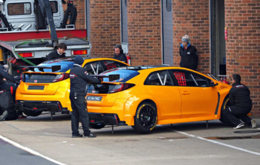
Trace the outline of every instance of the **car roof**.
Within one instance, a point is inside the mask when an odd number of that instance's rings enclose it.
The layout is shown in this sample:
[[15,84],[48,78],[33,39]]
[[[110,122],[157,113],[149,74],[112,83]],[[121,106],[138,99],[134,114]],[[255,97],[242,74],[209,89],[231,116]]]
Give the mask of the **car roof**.
[[[166,70],[174,69],[177,70],[184,70],[193,72],[198,74],[203,75],[207,77],[212,79],[213,78],[205,74],[188,68],[175,66],[159,65],[143,65],[141,66],[130,66],[114,68],[114,70],[134,70],[139,72],[140,73],[150,73],[155,71]],[[113,70],[112,68],[111,70]],[[213,79],[215,79],[214,77]]]

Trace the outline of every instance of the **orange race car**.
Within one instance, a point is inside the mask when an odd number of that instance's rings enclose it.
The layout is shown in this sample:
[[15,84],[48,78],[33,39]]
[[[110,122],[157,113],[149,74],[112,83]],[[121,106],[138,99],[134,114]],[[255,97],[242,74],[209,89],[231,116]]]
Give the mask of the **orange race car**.
[[[71,105],[69,97],[70,87],[70,81],[69,76],[70,68],[72,68],[74,63],[70,57],[66,59],[62,59],[47,61],[35,67],[33,72],[24,72],[22,76],[22,80],[16,91],[16,103],[18,110],[29,116],[36,116],[40,115],[44,111],[51,111],[51,115],[56,112],[69,113],[71,110]],[[90,74],[96,75],[110,69],[124,66],[128,66],[128,64],[114,59],[108,58],[94,58],[90,59],[85,59],[82,65],[88,72]],[[56,72],[51,72],[54,70],[51,70],[56,68]],[[81,90],[86,90],[85,88]]]
[[103,76],[114,75],[119,75],[119,79],[111,82],[106,78],[104,78],[102,84],[88,86],[87,105],[90,118],[90,125],[94,128],[101,128],[108,124],[111,125],[126,125],[133,126],[137,131],[146,133],[152,131],[156,125],[210,120],[220,119],[221,115],[221,111],[227,103],[229,90],[230,90],[231,86],[196,71],[180,67],[167,67],[145,66],[139,66],[135,67],[125,67],[113,69],[102,73]]

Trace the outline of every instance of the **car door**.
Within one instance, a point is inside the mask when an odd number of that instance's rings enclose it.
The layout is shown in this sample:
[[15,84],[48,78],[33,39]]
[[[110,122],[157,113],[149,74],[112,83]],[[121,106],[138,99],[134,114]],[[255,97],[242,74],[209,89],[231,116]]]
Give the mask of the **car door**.
[[150,74],[147,78],[144,84],[145,91],[147,91],[147,94],[152,97],[154,102],[156,103],[158,115],[158,124],[168,124],[172,122],[168,122],[175,118],[179,118],[181,114],[181,109],[180,105],[181,101],[179,92],[178,87],[174,86],[172,78],[167,69],[162,71],[157,71]]
[[179,86],[180,93],[181,97],[181,104],[182,118],[188,118],[195,121],[200,119],[203,120],[208,117],[213,116],[217,106],[218,102],[218,95],[217,88],[213,87],[210,86],[211,80],[199,74],[190,71],[184,70],[172,70],[171,72],[174,79],[177,83]]

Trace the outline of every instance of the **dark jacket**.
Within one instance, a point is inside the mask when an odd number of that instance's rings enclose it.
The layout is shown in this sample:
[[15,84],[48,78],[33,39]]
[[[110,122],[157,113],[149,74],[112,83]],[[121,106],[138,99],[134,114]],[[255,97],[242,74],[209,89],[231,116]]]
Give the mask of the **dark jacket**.
[[65,53],[64,53],[61,55],[58,54],[57,50],[54,50],[46,56],[46,60],[54,60],[60,58],[64,58],[65,57]]
[[118,55],[114,54],[114,59],[116,59],[124,62],[127,63],[127,59],[125,54],[123,53],[122,53]]
[[0,85],[4,83],[6,81],[3,80],[4,78],[8,80],[13,82],[17,82],[19,80],[17,80],[12,76],[10,75],[5,71],[3,66],[1,64],[0,66]]
[[229,93],[230,103],[232,106],[236,106],[244,108],[251,108],[252,106],[252,102],[250,98],[250,91],[247,86],[243,85],[244,84],[234,83],[232,86],[232,87]]
[[180,66],[183,67],[184,67],[195,70],[197,69],[198,61],[197,51],[195,47],[189,44],[188,45],[187,49],[184,48],[182,44],[181,44],[179,52],[180,53],[181,59]]
[[88,83],[92,83],[95,84],[100,83],[100,80],[94,77],[87,75],[87,71],[79,65],[78,64],[74,64],[73,67],[70,72],[70,92],[72,93],[76,92],[76,93],[85,95],[86,93],[86,87]]

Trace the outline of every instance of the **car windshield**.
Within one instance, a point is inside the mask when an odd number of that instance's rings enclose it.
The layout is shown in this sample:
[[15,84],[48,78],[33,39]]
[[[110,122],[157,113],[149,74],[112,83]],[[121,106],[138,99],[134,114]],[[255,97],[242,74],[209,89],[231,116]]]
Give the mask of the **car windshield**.
[[139,74],[139,72],[135,70],[119,69],[113,69],[115,70],[110,70],[103,73],[101,75],[109,76],[110,75],[119,75],[119,79],[113,81],[109,81],[109,78],[103,78],[103,82],[125,82],[131,79]]

